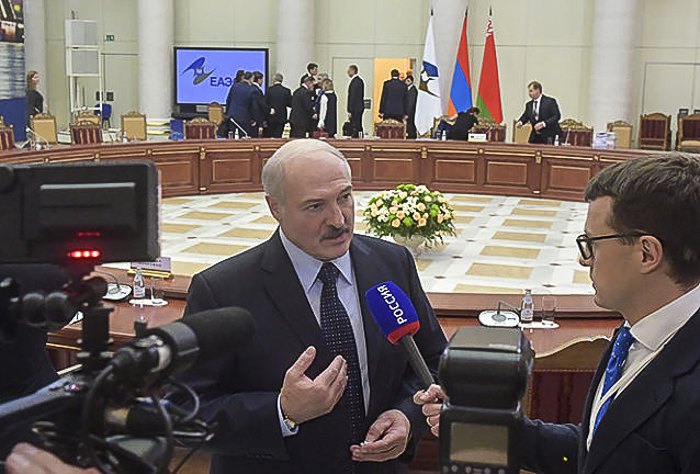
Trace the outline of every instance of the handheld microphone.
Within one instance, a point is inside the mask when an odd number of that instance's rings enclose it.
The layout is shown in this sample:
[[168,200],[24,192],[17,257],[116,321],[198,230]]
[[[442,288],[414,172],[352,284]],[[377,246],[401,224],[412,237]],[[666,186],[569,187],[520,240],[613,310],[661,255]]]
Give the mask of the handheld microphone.
[[188,316],[179,321],[149,330],[146,337],[135,341],[129,345],[116,351],[110,363],[114,368],[115,376],[138,381],[143,377],[152,374],[165,376],[183,371],[195,364],[215,359],[228,352],[231,348],[242,344],[252,336],[254,327],[251,314],[246,309],[235,307],[227,307],[202,312]]
[[420,329],[420,324],[416,310],[407,295],[394,282],[388,281],[374,286],[365,293],[365,297],[374,318],[384,335],[392,344],[397,345],[400,341],[406,353],[410,364],[424,388],[428,388],[434,380],[412,336]]

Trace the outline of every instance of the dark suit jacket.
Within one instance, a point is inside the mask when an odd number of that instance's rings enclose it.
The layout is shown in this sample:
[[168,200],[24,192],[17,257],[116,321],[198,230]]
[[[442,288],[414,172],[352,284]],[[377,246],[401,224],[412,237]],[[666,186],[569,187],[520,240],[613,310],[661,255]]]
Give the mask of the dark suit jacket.
[[384,82],[380,102],[379,113],[383,114],[386,116],[392,116],[398,118],[408,115],[407,110],[407,87],[404,82],[397,78],[393,78]]
[[292,97],[292,107],[289,122],[296,128],[312,132],[314,128],[314,120],[313,120],[315,100],[315,92],[308,90],[305,86],[301,86],[296,89]]
[[409,117],[409,121],[414,121],[415,117],[417,102],[418,91],[417,87],[413,86],[413,87],[407,89],[407,107],[406,112]]
[[561,116],[557,102],[554,98],[542,95],[540,100],[539,115],[539,121],[545,121],[546,127],[539,132],[534,130],[534,126],[536,122],[533,112],[533,107],[534,101],[532,100],[526,103],[525,109],[519,120],[522,123],[530,122],[533,126],[529,141],[533,143],[535,135],[540,135],[541,137],[554,139],[555,135],[559,135],[561,141],[563,142],[562,132],[559,123]]
[[233,118],[239,125],[245,129],[247,133],[250,133],[250,125],[253,118],[253,86],[242,81],[233,85],[229,92],[226,103],[226,115]]
[[[217,363],[197,370],[196,388],[204,386],[203,414],[219,422],[219,431],[209,447],[214,450],[211,473],[329,474],[342,472],[341,467],[349,458],[346,406],[343,399],[330,414],[302,424],[297,435],[285,438],[281,435],[276,402],[286,371],[309,344],[317,347],[317,357],[306,375],[313,378],[326,368],[333,358],[326,346],[319,326],[277,232],[265,243],[207,269],[193,278],[189,292],[186,314],[223,306],[242,306],[253,314],[256,334],[245,346],[231,348],[231,354]],[[435,370],[446,341],[419,282],[413,259],[405,248],[373,238],[355,235],[350,250],[361,305],[366,343],[371,391],[365,431],[381,412],[394,408],[400,409],[410,419],[413,439],[418,440],[427,427],[419,407],[412,403],[412,394],[419,389],[419,383],[410,368],[402,349],[387,342],[372,317],[364,299],[365,291],[376,284],[390,279],[403,289],[413,302],[420,317],[421,327],[415,339],[430,367]],[[396,460],[384,463],[360,463],[357,473],[401,473],[404,465]]]
[[253,119],[256,123],[256,127],[261,127],[268,118],[270,113],[270,108],[268,106],[261,88],[254,84],[251,89],[252,91],[252,113]]
[[456,120],[452,128],[448,138],[455,140],[460,140],[464,141],[468,140],[468,135],[471,129],[478,123],[478,119],[474,115],[464,112],[459,112]]
[[364,110],[364,81],[356,74],[350,81],[348,86],[347,109],[347,113],[358,114],[362,114]]
[[700,352],[697,348],[700,337],[700,309],[656,357],[610,405],[601,422],[592,441],[589,452],[586,447],[592,400],[606,367],[611,350],[607,350],[600,363],[591,386],[585,408],[582,425],[557,425],[527,420],[522,429],[523,468],[543,473],[618,474],[662,474],[682,473],[700,473]]
[[268,121],[270,123],[286,123],[288,116],[287,108],[292,106],[292,94],[290,89],[279,83],[271,86],[268,90],[266,97],[267,105],[275,110],[275,114],[271,115]]

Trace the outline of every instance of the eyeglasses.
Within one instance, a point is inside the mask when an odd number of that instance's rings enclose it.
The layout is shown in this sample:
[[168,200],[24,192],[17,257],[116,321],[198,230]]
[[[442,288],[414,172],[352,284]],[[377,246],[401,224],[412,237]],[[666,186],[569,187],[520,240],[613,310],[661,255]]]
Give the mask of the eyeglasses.
[[614,234],[592,237],[585,234],[581,234],[575,239],[581,256],[583,260],[589,260],[594,257],[592,243],[595,241],[624,238],[639,237],[647,234],[637,231],[621,234]]

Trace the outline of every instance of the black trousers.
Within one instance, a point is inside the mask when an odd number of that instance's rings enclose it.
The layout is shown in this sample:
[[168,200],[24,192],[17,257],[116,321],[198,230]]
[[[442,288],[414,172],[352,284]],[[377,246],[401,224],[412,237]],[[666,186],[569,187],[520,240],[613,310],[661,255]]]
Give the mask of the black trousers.
[[268,123],[268,126],[264,130],[263,136],[267,138],[280,138],[282,137],[285,124],[284,122],[280,123]]
[[292,138],[306,138],[308,131],[307,127],[305,126],[300,126],[292,124],[291,123],[291,127],[290,136]]
[[417,137],[417,130],[414,119],[409,119],[406,124],[407,138],[410,139],[416,139]]
[[350,121],[352,124],[354,129],[353,138],[357,138],[359,133],[363,131],[362,121],[362,117],[363,111],[362,111],[358,113],[353,111]]

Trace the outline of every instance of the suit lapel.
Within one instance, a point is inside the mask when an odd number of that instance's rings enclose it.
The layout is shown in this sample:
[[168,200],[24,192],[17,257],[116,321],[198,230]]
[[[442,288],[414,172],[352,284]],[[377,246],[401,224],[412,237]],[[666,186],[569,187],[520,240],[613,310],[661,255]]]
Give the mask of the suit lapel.
[[370,385],[370,401],[368,413],[374,413],[376,409],[376,391],[379,386],[375,384],[382,380],[381,369],[382,365],[380,364],[384,350],[387,346],[384,336],[376,323],[368,306],[364,295],[367,290],[381,281],[383,272],[378,271],[377,264],[371,257],[370,248],[356,236],[352,240],[350,251],[361,309],[366,345]]
[[[592,440],[591,447],[586,462],[584,472],[593,472],[605,459],[630,433],[653,415],[669,398],[673,393],[674,379],[690,370],[700,360],[700,355],[695,351],[689,351],[687,347],[695,347],[700,336],[700,311],[698,311],[657,356],[612,403],[603,418]],[[586,420],[590,419],[590,412]]]
[[316,361],[322,367],[326,367],[332,360],[331,354],[327,349],[318,323],[311,308],[291,262],[282,244],[278,229],[268,242],[262,264],[262,268],[267,274],[263,282],[265,289],[274,305],[285,320],[292,333],[298,338],[305,348],[312,345],[317,349]]

